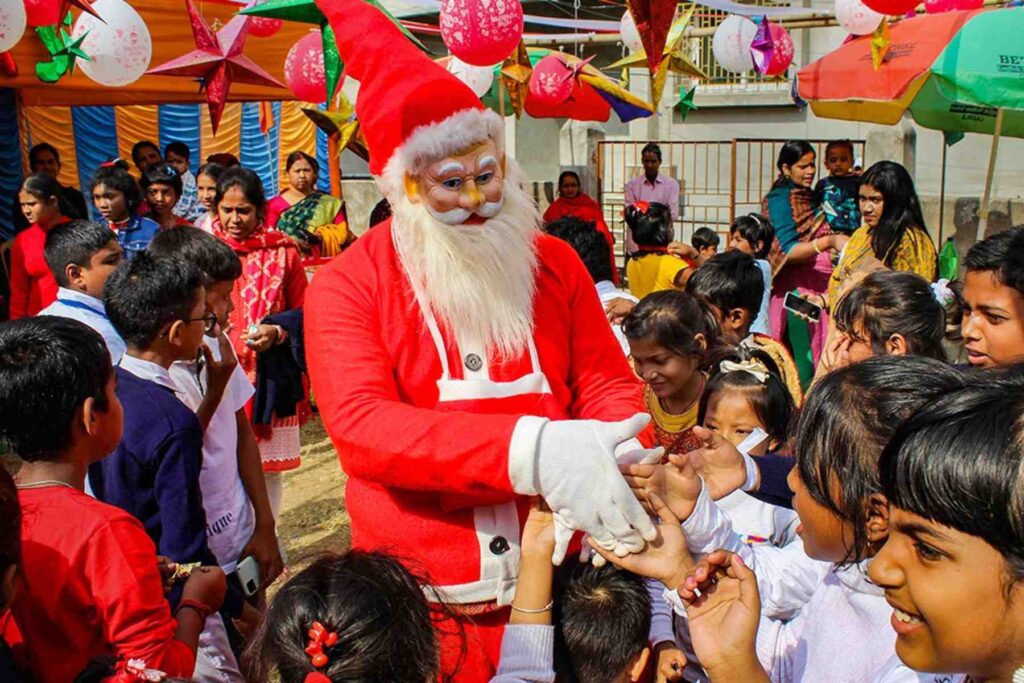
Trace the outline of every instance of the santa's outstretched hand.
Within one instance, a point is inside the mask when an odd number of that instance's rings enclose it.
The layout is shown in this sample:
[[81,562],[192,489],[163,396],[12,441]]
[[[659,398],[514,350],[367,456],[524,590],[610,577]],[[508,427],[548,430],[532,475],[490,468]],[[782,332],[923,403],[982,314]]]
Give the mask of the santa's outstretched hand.
[[517,493],[542,496],[555,515],[556,544],[552,560],[555,565],[561,564],[574,531],[582,530],[604,548],[621,556],[642,550],[646,542],[655,538],[655,527],[621,475],[616,459],[617,453],[634,462],[660,458],[661,449],[633,450],[623,455],[621,445],[636,444],[635,437],[651,421],[648,415],[638,414],[622,422],[603,422],[595,420],[569,420],[549,422],[542,428],[532,460],[525,453],[520,462],[511,463]]

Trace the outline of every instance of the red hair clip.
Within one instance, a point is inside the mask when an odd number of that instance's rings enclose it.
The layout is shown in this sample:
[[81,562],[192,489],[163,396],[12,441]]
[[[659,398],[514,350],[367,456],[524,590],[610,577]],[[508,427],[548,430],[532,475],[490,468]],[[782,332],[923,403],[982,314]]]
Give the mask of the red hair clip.
[[323,668],[329,663],[329,656],[324,652],[324,648],[334,646],[338,641],[338,637],[337,633],[328,631],[320,622],[314,621],[308,632],[309,639],[309,643],[304,651],[310,656],[312,666],[315,668]]
[[643,214],[647,213],[649,209],[650,203],[646,201],[636,201],[631,205],[638,211]]

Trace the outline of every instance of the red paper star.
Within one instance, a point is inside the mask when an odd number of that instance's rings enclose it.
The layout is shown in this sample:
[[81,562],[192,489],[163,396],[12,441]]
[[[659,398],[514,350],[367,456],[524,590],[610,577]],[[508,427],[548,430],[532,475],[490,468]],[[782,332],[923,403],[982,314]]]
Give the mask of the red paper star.
[[68,11],[71,7],[75,7],[94,16],[102,21],[106,23],[93,7],[92,4],[94,0],[64,0],[62,7],[61,16],[65,16]]
[[643,45],[647,58],[651,75],[655,74],[660,65],[669,30],[673,22],[678,0],[627,0],[627,6],[632,15]]
[[281,83],[242,53],[248,32],[249,17],[237,15],[221,29],[215,33],[196,8],[192,0],[186,0],[196,47],[192,52],[149,70],[148,74],[200,78],[206,90],[212,126],[215,134],[219,125],[232,82],[284,87]]

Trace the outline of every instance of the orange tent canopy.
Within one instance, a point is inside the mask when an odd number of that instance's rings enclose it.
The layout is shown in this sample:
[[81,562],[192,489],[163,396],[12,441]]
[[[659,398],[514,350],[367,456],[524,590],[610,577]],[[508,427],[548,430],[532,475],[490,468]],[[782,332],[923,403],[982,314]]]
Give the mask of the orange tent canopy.
[[[115,88],[100,85],[90,79],[79,69],[54,84],[45,84],[35,77],[35,63],[49,58],[46,49],[30,27],[12,52],[20,74],[12,79],[0,79],[0,86],[17,88],[22,106],[125,105],[136,104],[199,103],[207,101],[196,81],[186,78],[147,75],[127,86]],[[195,49],[188,13],[183,0],[130,0],[130,4],[141,16],[149,28],[153,45],[152,68]],[[244,53],[280,81],[284,82],[283,65],[288,52],[295,43],[311,29],[310,25],[286,22],[276,34],[266,39],[250,35],[247,39]],[[228,101],[295,100],[294,95],[288,89],[233,83]],[[225,0],[198,0],[197,7],[212,25],[216,19],[225,24],[243,5]]]

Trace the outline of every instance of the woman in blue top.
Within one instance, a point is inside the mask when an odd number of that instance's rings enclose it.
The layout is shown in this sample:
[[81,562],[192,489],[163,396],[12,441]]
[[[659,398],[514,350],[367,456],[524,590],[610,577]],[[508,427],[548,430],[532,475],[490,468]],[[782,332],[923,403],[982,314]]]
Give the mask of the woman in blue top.
[[91,190],[93,202],[102,216],[102,222],[114,231],[126,259],[130,259],[147,248],[151,240],[160,229],[160,225],[152,219],[137,215],[137,209],[141,201],[140,190],[134,178],[129,174],[126,163],[121,160],[100,167],[93,177]]
[[[782,341],[786,326],[786,314],[783,304],[786,293],[795,290],[821,295],[827,292],[829,279],[833,270],[832,253],[841,251],[849,237],[832,233],[812,189],[816,171],[816,156],[813,148],[805,141],[786,142],[780,151],[777,163],[779,175],[769,192],[762,200],[762,210],[769,218],[775,229],[775,235],[785,256],[783,266],[774,277],[769,315],[772,337]],[[822,310],[822,319],[817,323],[808,323],[813,361],[817,363],[827,335],[827,314]]]

